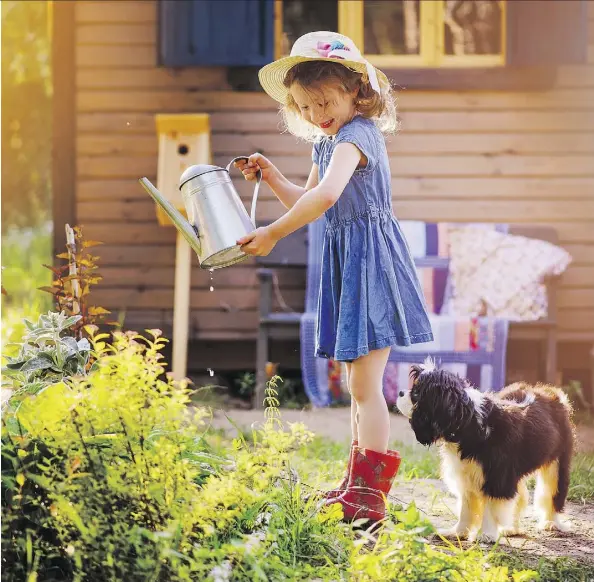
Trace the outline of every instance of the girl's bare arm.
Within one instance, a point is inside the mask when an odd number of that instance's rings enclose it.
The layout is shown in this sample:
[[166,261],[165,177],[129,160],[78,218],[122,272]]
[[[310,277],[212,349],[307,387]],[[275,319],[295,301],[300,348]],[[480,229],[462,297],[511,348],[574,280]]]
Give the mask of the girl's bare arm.
[[[321,182],[295,199],[289,211],[268,227],[276,240],[286,236],[320,217],[327,210],[334,205],[344,190],[361,160],[361,153],[357,147],[350,143],[341,143],[336,146],[328,169]],[[317,166],[314,167],[317,174]]]
[[310,190],[318,185],[318,166],[314,163],[313,165],[305,187],[298,186],[290,181],[275,167],[267,181],[268,184],[276,196],[287,209],[291,209],[306,191]]

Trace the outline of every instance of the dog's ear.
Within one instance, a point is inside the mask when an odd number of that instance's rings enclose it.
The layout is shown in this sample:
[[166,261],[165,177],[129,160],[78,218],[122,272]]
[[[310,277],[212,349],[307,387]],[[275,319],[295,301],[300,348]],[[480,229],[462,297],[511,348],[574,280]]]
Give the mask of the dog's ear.
[[416,438],[419,443],[427,446],[432,444],[438,440],[442,435],[435,423],[424,411],[415,407],[412,412],[410,423]]
[[420,375],[417,386],[418,394],[411,417],[411,425],[420,444],[429,445],[442,438],[453,442],[459,429],[466,426],[472,414],[472,405],[460,379],[456,376],[443,372],[433,372]]
[[415,364],[413,364],[410,369],[409,375],[413,381],[413,383],[417,381],[420,375],[423,371],[424,369],[421,365]]

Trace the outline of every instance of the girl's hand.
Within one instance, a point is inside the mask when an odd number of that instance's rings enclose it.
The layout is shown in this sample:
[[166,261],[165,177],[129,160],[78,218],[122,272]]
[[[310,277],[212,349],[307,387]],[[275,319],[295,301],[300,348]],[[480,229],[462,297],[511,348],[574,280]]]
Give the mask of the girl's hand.
[[237,244],[241,246],[241,250],[250,255],[259,256],[267,256],[272,250],[278,241],[278,240],[272,233],[268,227],[260,227],[253,232],[237,240]]
[[271,176],[276,169],[274,165],[265,157],[259,153],[255,153],[250,156],[248,161],[241,159],[235,162],[233,165],[241,170],[246,180],[255,181],[258,170],[261,170],[262,174],[262,180],[266,182]]

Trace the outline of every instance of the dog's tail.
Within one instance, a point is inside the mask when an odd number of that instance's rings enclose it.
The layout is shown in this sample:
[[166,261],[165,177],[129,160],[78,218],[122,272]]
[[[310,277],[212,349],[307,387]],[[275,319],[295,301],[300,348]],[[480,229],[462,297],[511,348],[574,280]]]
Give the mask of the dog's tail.
[[565,392],[557,388],[550,388],[561,406],[556,411],[556,419],[562,434],[562,447],[560,455],[558,459],[558,478],[557,491],[553,498],[553,505],[556,512],[561,512],[564,507],[569,488],[570,476],[570,468],[576,442],[576,438],[575,429],[571,419],[573,411],[572,405]]
[[575,431],[570,417],[571,411],[570,405],[562,401],[561,402],[564,408],[562,417],[557,419],[562,433],[562,446],[558,461],[558,469],[557,490],[553,498],[553,505],[556,512],[558,513],[562,511],[564,507],[569,488],[570,476],[570,468],[575,446]]
[[570,476],[570,467],[572,452],[570,449],[562,452],[558,460],[558,469],[557,490],[553,498],[553,506],[556,512],[559,513],[563,511],[569,488]]

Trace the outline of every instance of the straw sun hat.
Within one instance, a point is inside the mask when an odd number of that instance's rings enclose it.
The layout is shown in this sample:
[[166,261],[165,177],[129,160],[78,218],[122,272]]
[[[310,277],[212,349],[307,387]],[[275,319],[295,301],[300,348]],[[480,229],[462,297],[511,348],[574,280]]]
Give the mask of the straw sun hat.
[[348,68],[359,73],[366,74],[372,88],[380,94],[380,83],[385,86],[389,86],[389,82],[386,76],[367,61],[351,39],[336,32],[317,31],[305,34],[296,40],[288,57],[284,57],[265,66],[259,72],[259,80],[266,93],[279,102],[284,104],[289,91],[284,85],[285,76],[290,69],[297,64],[309,61],[336,61]]

